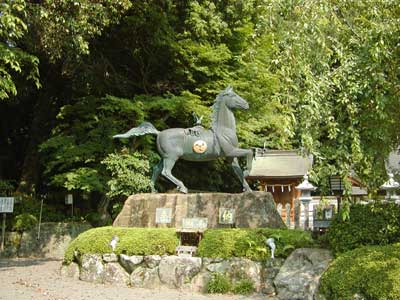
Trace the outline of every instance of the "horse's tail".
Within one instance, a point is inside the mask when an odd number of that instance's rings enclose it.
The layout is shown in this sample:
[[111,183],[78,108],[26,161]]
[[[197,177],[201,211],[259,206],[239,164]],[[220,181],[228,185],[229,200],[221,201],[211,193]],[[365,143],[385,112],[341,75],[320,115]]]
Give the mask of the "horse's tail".
[[113,138],[129,138],[133,136],[139,136],[143,135],[150,134],[158,135],[160,132],[149,122],[143,122],[142,124],[137,127],[135,127],[126,132],[126,133],[114,135]]

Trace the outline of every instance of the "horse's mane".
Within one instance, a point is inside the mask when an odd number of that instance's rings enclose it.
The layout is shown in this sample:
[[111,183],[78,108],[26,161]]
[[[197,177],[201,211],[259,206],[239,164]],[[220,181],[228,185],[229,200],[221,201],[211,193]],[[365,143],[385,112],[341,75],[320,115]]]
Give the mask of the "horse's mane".
[[220,109],[222,96],[222,93],[219,93],[216,98],[213,105],[212,106],[213,111],[212,114],[212,128],[216,128],[217,126],[218,117],[218,113]]

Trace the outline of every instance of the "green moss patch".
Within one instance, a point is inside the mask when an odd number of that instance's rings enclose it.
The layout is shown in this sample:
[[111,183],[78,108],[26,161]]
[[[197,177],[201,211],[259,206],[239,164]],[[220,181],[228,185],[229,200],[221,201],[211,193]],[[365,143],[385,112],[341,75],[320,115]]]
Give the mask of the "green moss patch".
[[101,227],[92,229],[84,232],[71,242],[66,251],[64,258],[64,263],[68,264],[73,261],[74,253],[76,250],[79,254],[94,253],[102,254],[111,252],[110,241],[116,235],[119,239],[115,251],[116,254],[138,255],[156,255],[173,254],[178,244],[178,238],[174,229],[165,228],[161,229],[157,228],[132,228],[110,227]]
[[394,244],[383,246],[366,246],[344,253],[335,260],[323,275],[321,280],[320,291],[325,295],[327,299],[337,300],[354,299],[374,299],[389,300],[400,299],[400,244]]
[[310,233],[298,230],[261,228],[259,229],[210,229],[206,231],[204,236],[199,245],[197,255],[203,257],[219,258],[244,257],[254,260],[263,260],[271,256],[270,249],[265,245],[265,240],[271,237],[275,239],[276,246],[275,257],[287,257],[296,248],[314,247],[314,243],[311,237]]

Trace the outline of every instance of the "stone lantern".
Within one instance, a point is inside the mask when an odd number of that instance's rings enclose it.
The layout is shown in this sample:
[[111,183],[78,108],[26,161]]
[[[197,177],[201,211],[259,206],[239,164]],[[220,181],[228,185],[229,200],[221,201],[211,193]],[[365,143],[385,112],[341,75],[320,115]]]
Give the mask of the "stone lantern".
[[391,172],[387,175],[389,176],[389,180],[384,183],[380,188],[386,191],[386,195],[385,200],[389,201],[393,201],[398,204],[400,204],[400,197],[396,194],[396,190],[400,187],[399,183],[394,180],[394,176]]
[[311,194],[311,192],[315,190],[316,189],[308,180],[308,176],[306,173],[303,178],[303,182],[299,184],[299,185],[295,187],[296,189],[301,191],[300,200],[304,207],[305,212],[304,229],[307,230],[309,229],[309,204],[312,199]]

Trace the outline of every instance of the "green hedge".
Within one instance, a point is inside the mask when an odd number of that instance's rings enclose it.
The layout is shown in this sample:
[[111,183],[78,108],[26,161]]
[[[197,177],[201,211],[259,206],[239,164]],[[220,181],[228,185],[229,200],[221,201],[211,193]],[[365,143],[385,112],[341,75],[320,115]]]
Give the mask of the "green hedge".
[[[344,253],[335,260],[321,278],[320,291],[329,299],[333,300],[360,299],[389,300],[400,299],[400,244],[382,246],[366,246]],[[353,296],[358,295],[358,297]]]
[[327,239],[330,247],[335,254],[342,253],[366,245],[384,245],[400,241],[400,207],[392,203],[378,203],[366,205],[355,205],[350,208],[350,218],[344,222],[338,216],[332,223],[327,234]]
[[274,237],[276,245],[275,257],[287,257],[295,248],[313,247],[314,243],[311,237],[310,233],[298,230],[278,229],[271,229],[263,228],[261,229],[210,229],[205,232],[204,236],[199,245],[197,255],[203,257],[219,258],[244,257],[254,260],[263,260],[270,257],[270,250],[265,243],[266,238]]
[[64,263],[68,264],[73,261],[74,251],[78,251],[80,254],[91,253],[97,253],[102,254],[111,252],[111,248],[109,244],[113,236],[117,236],[119,241],[115,250],[115,254],[140,255],[154,255],[173,254],[178,244],[178,240],[175,229],[163,228],[164,229],[154,228],[131,228],[113,227],[101,227],[92,229],[84,232],[71,242],[66,251],[64,258]]

